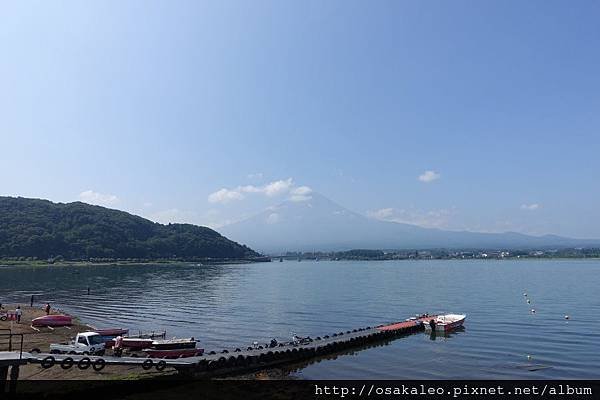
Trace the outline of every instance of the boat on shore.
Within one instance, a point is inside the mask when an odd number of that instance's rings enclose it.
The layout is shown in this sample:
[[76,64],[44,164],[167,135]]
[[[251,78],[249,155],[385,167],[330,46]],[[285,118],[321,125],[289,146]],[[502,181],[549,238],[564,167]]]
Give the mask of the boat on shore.
[[193,338],[183,338],[179,339],[173,338],[174,339],[160,340],[153,340],[150,346],[150,349],[159,350],[164,350],[187,349],[195,349],[197,341]]
[[434,318],[432,318],[424,323],[425,330],[431,332],[433,331],[438,332],[447,332],[455,329],[459,327],[463,326],[464,322],[467,316],[463,314],[442,314],[444,315],[439,315]]
[[119,328],[107,328],[105,329],[94,329],[93,332],[95,332],[102,336],[111,337],[116,337],[120,335],[123,336],[128,334],[129,333],[129,329]]
[[72,326],[72,317],[68,315],[58,314],[51,314],[53,315],[48,315],[32,319],[31,325],[35,327],[51,327]]
[[203,355],[205,349],[191,348],[167,349],[149,349],[151,348],[142,350],[148,355],[149,358],[163,358],[170,359],[190,357]]
[[[131,351],[138,351],[150,347],[153,341],[152,339],[132,338],[124,337],[122,341],[122,347]],[[106,344],[106,348],[113,348],[115,344],[114,338],[107,341]]]

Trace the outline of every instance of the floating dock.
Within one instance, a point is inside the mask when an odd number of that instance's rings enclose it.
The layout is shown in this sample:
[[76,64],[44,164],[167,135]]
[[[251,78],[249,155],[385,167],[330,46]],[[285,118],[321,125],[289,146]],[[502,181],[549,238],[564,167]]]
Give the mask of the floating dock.
[[0,352],[0,363],[14,366],[17,375],[11,372],[11,380],[18,377],[18,366],[27,363],[39,364],[44,368],[58,367],[67,370],[74,367],[84,370],[89,368],[99,371],[110,365],[138,366],[145,370],[154,369],[161,371],[168,367],[176,369],[183,376],[207,377],[248,372],[256,370],[291,364],[341,352],[424,330],[424,324],[436,316],[423,315],[410,320],[384,325],[354,329],[314,338],[308,338],[301,343],[285,342],[272,347],[268,345],[229,350],[211,351],[200,356],[170,359],[59,354],[16,352]]

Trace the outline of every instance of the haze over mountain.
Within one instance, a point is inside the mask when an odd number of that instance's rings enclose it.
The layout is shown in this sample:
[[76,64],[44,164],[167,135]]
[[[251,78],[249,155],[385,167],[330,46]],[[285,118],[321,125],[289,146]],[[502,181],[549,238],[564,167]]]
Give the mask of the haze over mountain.
[[512,249],[585,246],[600,245],[600,240],[571,239],[554,235],[534,236],[512,232],[500,233],[484,233],[464,231],[449,231],[421,227],[409,224],[376,220],[351,211],[314,191],[307,201],[286,201],[245,220],[222,227],[218,230],[228,237],[263,252],[276,253],[287,251],[334,251],[360,248],[367,249],[416,249],[439,248],[508,248]]

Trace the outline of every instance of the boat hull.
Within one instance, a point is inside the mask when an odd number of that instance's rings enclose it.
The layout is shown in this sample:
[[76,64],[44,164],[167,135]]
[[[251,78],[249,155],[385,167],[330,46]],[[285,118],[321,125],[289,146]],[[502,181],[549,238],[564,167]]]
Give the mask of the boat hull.
[[118,328],[111,328],[107,329],[100,329],[92,331],[95,332],[103,336],[113,336],[115,337],[121,335],[121,336],[126,335],[127,335],[129,331],[128,329]]
[[172,359],[190,357],[196,356],[200,356],[204,353],[204,349],[192,348],[194,349],[177,349],[165,350],[159,349],[144,349],[143,351],[147,354],[149,358],[161,358]]
[[[448,332],[456,329],[463,326],[466,316],[464,315],[458,315],[450,314],[452,315],[440,316],[435,319],[435,332]],[[424,325],[426,331],[432,331],[432,327],[427,320]]]
[[196,349],[196,341],[191,339],[175,339],[173,340],[163,340],[153,341],[149,347],[156,350],[165,350],[186,349]]
[[[122,347],[133,351],[140,350],[147,348],[151,345],[153,340],[151,339],[127,338],[123,338]],[[114,338],[106,342],[106,348],[110,348],[114,347],[115,342]]]
[[43,327],[48,326],[53,327],[68,326],[72,326],[72,317],[67,315],[48,315],[39,317],[32,320],[31,325],[37,327]]

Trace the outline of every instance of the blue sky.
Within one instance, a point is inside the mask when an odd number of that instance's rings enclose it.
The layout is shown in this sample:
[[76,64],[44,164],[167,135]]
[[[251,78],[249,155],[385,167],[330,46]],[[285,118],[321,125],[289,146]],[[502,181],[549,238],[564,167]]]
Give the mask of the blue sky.
[[217,226],[248,216],[278,202],[317,191],[353,210],[373,217],[451,229],[561,234],[576,237],[600,237],[600,156],[600,3],[592,1],[487,1],[376,2],[328,1],[168,1],[41,2],[3,2],[0,14],[0,193],[68,202],[80,199],[134,212],[162,222],[181,221]]

